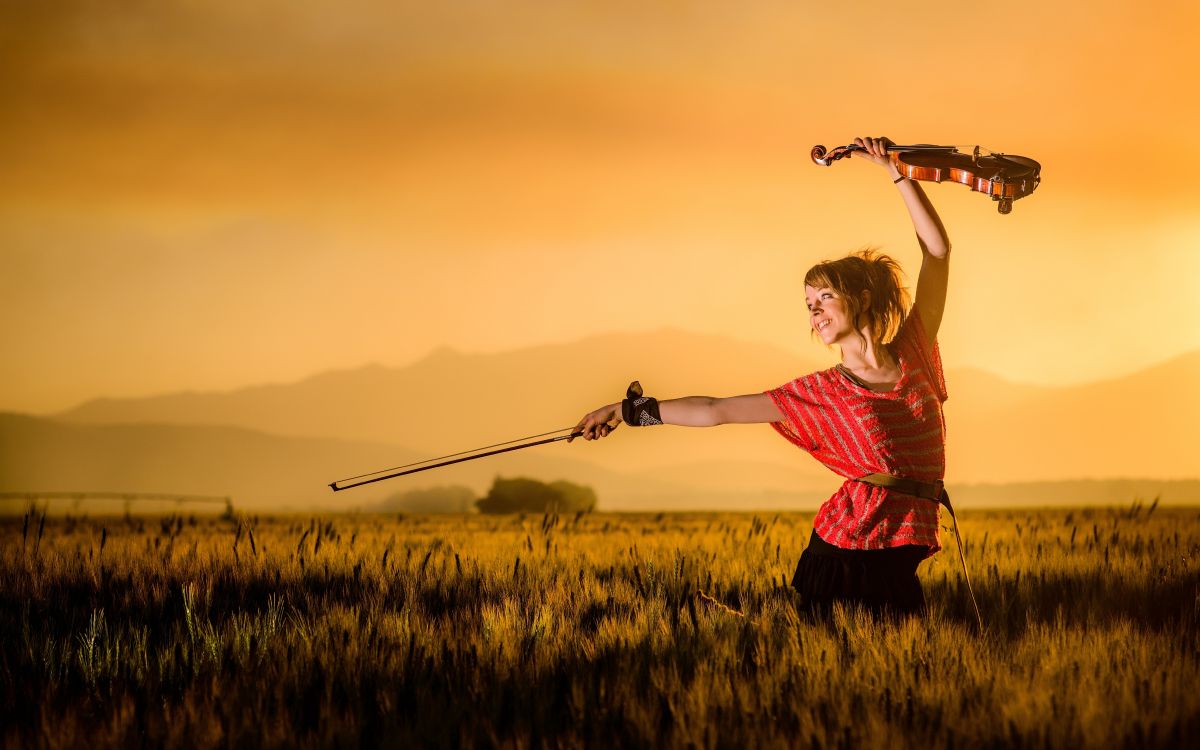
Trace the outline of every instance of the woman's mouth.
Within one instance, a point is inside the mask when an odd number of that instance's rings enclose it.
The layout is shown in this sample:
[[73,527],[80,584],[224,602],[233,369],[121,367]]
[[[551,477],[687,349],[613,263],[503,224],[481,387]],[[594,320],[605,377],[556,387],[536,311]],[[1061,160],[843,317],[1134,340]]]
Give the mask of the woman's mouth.
[[828,319],[817,322],[816,329],[819,333],[820,332],[830,325],[831,325],[832,321]]

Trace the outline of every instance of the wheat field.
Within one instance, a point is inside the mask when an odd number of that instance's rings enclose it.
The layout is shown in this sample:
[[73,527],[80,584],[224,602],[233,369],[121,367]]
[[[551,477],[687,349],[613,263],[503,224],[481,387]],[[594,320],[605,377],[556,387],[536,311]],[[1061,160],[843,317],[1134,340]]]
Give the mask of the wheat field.
[[34,512],[0,522],[0,690],[4,747],[804,747],[1179,747],[1200,745],[1200,509],[1135,505],[1124,508],[961,512],[966,554],[987,631],[978,634],[950,532],[942,534],[947,548],[919,568],[931,606],[928,618],[879,623],[857,610],[835,610],[831,621],[811,622],[800,616],[788,581],[811,528],[811,513],[750,513],[411,516],[47,517]]

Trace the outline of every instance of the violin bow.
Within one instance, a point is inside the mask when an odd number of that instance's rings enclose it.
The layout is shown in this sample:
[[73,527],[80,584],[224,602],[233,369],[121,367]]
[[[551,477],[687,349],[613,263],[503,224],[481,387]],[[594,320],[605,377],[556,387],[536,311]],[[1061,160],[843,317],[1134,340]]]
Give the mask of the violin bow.
[[[335,492],[414,473],[494,455],[582,436],[584,432],[570,432],[571,428],[560,429],[446,455],[366,473],[332,482],[328,485]],[[511,444],[555,434],[561,432],[569,432],[568,434],[516,445]],[[487,450],[494,448],[498,450]]]

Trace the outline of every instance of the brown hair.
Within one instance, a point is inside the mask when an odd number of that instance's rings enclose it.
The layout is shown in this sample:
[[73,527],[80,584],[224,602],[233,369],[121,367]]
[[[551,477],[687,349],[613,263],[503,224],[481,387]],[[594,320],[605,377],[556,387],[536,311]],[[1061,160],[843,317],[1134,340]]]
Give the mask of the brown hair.
[[[899,264],[888,255],[878,252],[877,248],[867,247],[838,260],[826,261],[811,268],[805,275],[804,285],[819,288],[831,288],[843,298],[855,330],[860,328],[864,318],[879,341],[885,344],[893,340],[910,305],[910,297],[903,283],[903,272]],[[869,291],[869,302],[865,308],[862,303],[863,291]]]

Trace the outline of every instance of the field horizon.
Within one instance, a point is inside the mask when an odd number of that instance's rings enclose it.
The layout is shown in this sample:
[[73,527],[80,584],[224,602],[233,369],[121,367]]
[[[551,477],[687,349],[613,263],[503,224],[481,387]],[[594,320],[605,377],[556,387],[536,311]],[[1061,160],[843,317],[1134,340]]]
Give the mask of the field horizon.
[[[339,516],[382,515],[479,515],[473,503],[487,492],[477,492],[469,511],[404,507],[404,497],[433,491],[472,490],[466,486],[440,483],[400,490],[365,503],[336,497],[326,504],[277,507],[264,504],[243,504],[237,496],[216,494],[189,501],[152,498],[185,494],[169,492],[71,490],[46,491],[0,491],[0,518],[19,516],[33,511],[48,512],[52,517],[73,516],[100,520],[127,516],[239,514],[243,516],[310,516],[314,514]],[[1180,509],[1200,508],[1200,479],[1167,480],[1147,478],[1122,478],[1000,483],[946,484],[956,509],[991,511],[1018,510],[1080,510],[1090,508],[1127,508],[1132,505],[1155,505]],[[602,500],[593,514],[619,514],[760,513],[814,513],[842,480],[831,475],[828,489],[788,493],[757,492],[680,496],[688,505],[661,505],[643,508],[624,506],[613,507]],[[740,503],[737,508],[728,506],[734,500]]]

